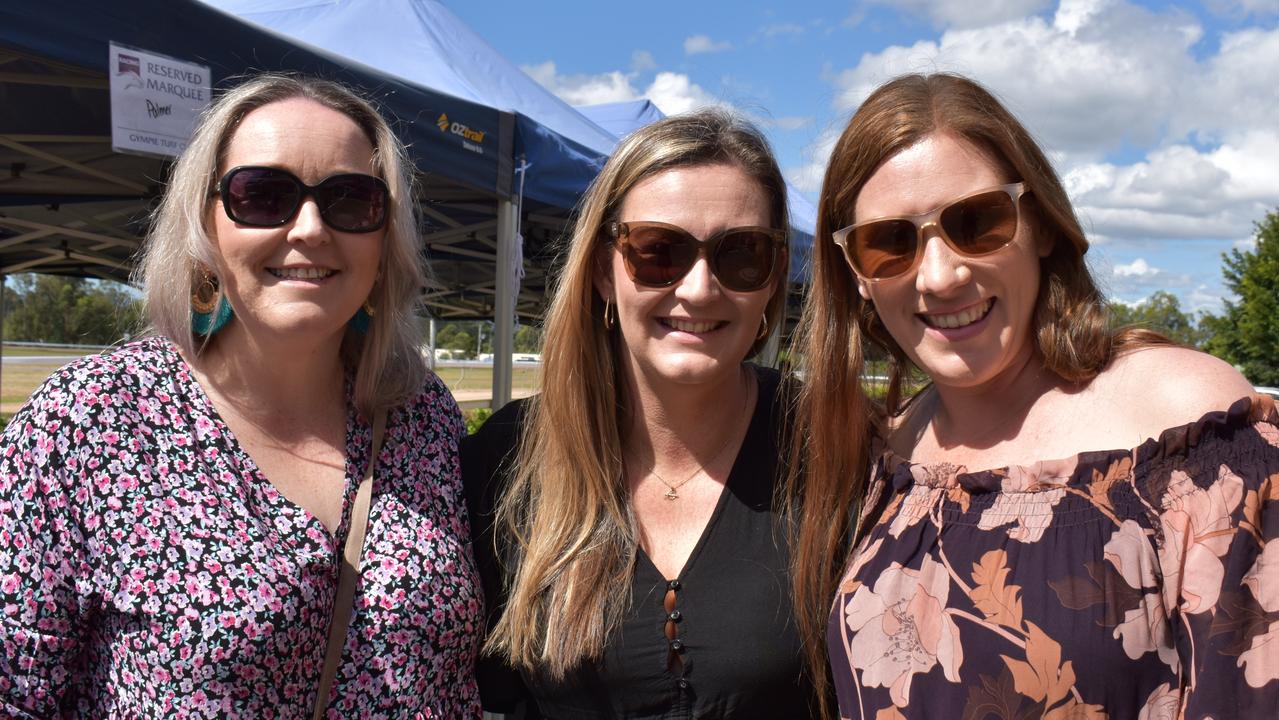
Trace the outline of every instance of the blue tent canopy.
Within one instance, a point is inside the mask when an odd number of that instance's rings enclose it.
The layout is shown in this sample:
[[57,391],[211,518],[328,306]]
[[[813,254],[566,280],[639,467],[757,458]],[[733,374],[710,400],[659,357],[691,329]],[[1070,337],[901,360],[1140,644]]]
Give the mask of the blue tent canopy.
[[577,110],[619,139],[642,127],[667,116],[653,103],[647,99],[576,106]]
[[515,115],[515,156],[528,164],[523,193],[533,199],[562,208],[573,208],[590,181],[597,175],[616,142],[616,136],[591,121],[528,76],[436,0],[230,0],[204,0],[213,5],[313,47],[321,48],[415,83]]
[[[299,48],[295,43],[199,3],[164,0],[130,0],[126,2],[99,2],[95,0],[45,0],[0,4],[0,47],[17,54],[105,74],[110,41],[210,66],[214,87],[223,86],[248,72],[266,70],[304,72],[362,87],[401,122],[397,130],[411,147],[420,168],[481,189],[508,194],[512,128],[503,128],[501,113],[488,106],[454,97],[351,62],[322,50]],[[6,84],[0,108],[0,132],[22,134],[110,134],[105,80],[95,87],[63,87],[42,83]],[[441,115],[485,133],[485,142],[473,143],[436,125]]]

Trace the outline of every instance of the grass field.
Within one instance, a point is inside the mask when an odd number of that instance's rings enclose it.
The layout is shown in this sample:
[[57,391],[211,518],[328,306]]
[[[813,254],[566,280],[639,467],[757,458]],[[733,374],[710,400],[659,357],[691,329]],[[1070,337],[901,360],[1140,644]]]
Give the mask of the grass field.
[[[24,403],[32,391],[60,366],[67,364],[65,360],[13,363],[0,361],[0,414],[6,419]],[[442,366],[437,367],[437,373],[462,402],[470,406],[477,405],[476,400],[486,400],[492,385],[492,368],[487,366]],[[540,366],[518,363],[513,366],[513,386],[516,396],[534,391],[540,386]],[[65,349],[47,349],[5,346],[2,357],[72,355],[76,352]]]

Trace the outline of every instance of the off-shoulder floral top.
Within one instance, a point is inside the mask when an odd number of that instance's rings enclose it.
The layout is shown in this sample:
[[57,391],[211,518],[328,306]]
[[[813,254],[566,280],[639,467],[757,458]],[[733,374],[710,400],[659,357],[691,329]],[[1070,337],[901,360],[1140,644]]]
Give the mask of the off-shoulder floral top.
[[1279,417],[1270,398],[1250,398],[1128,451],[1087,452],[1068,460],[979,472],[949,465],[913,465],[885,451],[875,461],[865,531],[837,595],[828,626],[829,651],[842,717],[884,720],[895,718],[1017,719],[1024,718],[1276,718],[1279,711]]
[[[348,401],[344,514],[335,539],[315,517],[283,497],[259,470],[224,423],[171,342],[152,337],[78,361],[56,372],[12,419],[0,441],[0,717],[310,718],[323,659],[340,558],[357,484],[369,460],[372,429]],[[447,388],[432,376],[415,399],[391,411],[377,465],[362,567],[347,642],[328,704],[329,718],[479,718],[478,694],[472,670],[483,625],[481,597],[471,553],[457,461],[462,422]]]

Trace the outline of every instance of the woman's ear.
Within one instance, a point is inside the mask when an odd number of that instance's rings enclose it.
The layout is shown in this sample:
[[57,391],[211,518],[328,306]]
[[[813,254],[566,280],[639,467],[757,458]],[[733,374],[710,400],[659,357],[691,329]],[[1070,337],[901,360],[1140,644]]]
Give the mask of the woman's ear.
[[869,284],[864,280],[859,277],[856,280],[858,291],[863,300],[868,302],[872,302],[870,294]]
[[614,252],[611,246],[603,245],[594,253],[592,277],[593,286],[602,299],[613,301],[615,294],[613,279],[613,258]]

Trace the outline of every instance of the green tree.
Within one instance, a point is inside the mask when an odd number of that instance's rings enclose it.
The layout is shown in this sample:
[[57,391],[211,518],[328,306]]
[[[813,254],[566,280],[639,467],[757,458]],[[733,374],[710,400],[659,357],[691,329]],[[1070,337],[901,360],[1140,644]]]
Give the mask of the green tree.
[[141,323],[141,304],[135,295],[113,283],[60,276],[23,274],[11,276],[12,294],[6,294],[5,339],[57,343],[107,344],[116,342],[137,332]]
[[1115,328],[1137,326],[1158,332],[1177,342],[1190,347],[1199,347],[1205,340],[1208,333],[1197,324],[1193,316],[1182,311],[1178,298],[1170,293],[1163,291],[1156,291],[1139,305],[1127,305],[1120,303],[1113,303],[1110,308],[1111,326]]
[[541,329],[535,326],[522,324],[518,328],[515,333],[513,343],[513,351],[521,353],[537,353],[540,349],[542,336]]
[[1267,213],[1266,219],[1256,225],[1255,247],[1248,251],[1237,249],[1223,255],[1223,275],[1227,286],[1235,296],[1235,300],[1226,302],[1224,316],[1205,316],[1204,323],[1212,334],[1205,347],[1209,352],[1237,366],[1250,381],[1258,385],[1279,386],[1279,211]]

